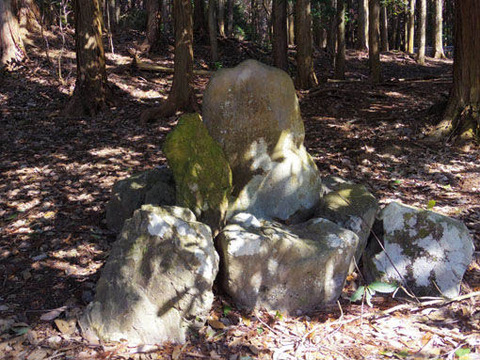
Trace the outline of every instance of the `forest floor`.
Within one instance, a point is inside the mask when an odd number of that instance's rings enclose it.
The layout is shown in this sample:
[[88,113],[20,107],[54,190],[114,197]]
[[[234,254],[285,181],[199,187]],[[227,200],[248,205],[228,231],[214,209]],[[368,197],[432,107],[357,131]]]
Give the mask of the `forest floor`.
[[[457,147],[444,143],[428,143],[424,131],[439,119],[452,82],[452,61],[427,59],[426,66],[419,66],[412,56],[399,52],[381,54],[385,81],[375,87],[368,82],[368,60],[365,52],[348,51],[347,82],[331,82],[332,68],[325,53],[318,51],[315,55],[315,65],[320,84],[316,89],[298,93],[306,129],[306,146],[314,158],[322,175],[336,175],[365,185],[384,204],[394,200],[423,208],[434,199],[434,210],[463,221],[471,231],[477,251],[464,279],[461,292],[466,297],[448,300],[374,297],[373,307],[348,301],[352,291],[362,280],[355,275],[349,277],[344,293],[336,305],[305,316],[292,317],[264,311],[248,314],[235,309],[226,296],[218,293],[208,324],[184,345],[167,344],[140,354],[126,344],[89,344],[79,333],[76,320],[92,297],[100,270],[116,237],[105,226],[105,207],[114,183],[136,172],[152,168],[165,162],[161,148],[166,135],[176,123],[177,116],[144,125],[139,122],[140,112],[165,100],[172,78],[171,74],[133,69],[130,53],[140,47],[141,35],[133,32],[115,36],[116,53],[108,53],[108,80],[115,85],[115,101],[108,112],[93,118],[66,118],[62,114],[74,87],[75,65],[72,36],[67,32],[64,46],[58,33],[45,32],[44,37],[32,38],[28,45],[29,61],[0,76],[0,359],[127,359],[131,358],[214,359],[279,359],[480,358],[480,154],[478,144]],[[216,66],[231,67],[247,57],[271,63],[268,52],[256,48],[247,42],[221,40],[221,61]],[[164,54],[143,61],[173,68],[172,48],[166,45]],[[195,49],[197,69],[209,69],[208,47],[199,45]],[[195,91],[200,103],[209,75],[195,76]]]

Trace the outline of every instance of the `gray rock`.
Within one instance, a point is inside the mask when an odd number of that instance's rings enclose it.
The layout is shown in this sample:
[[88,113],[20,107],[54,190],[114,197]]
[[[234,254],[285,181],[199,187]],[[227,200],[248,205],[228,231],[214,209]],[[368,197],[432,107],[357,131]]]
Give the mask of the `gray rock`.
[[292,80],[284,71],[263,64],[254,60],[248,60],[232,69],[222,69],[213,76],[204,94],[203,109],[204,121],[212,137],[222,146],[232,170],[235,201],[231,202],[228,217],[240,212],[251,213],[258,217],[268,219],[277,219],[289,222],[299,221],[312,215],[312,210],[319,202],[323,189],[317,167],[303,145],[305,133],[295,89]]
[[364,258],[364,272],[369,281],[378,280],[389,282],[405,283],[417,296],[434,296],[443,295],[450,298],[458,296],[462,278],[472,258],[474,248],[472,240],[466,227],[462,222],[434,212],[423,210],[393,202],[384,208],[379,215],[379,230],[376,234],[383,239],[385,251],[381,250],[376,240],[372,240],[368,246]]
[[[341,227],[348,229],[356,233],[359,238],[359,242],[356,250],[354,258],[358,265],[366,245],[379,208],[377,199],[362,185],[339,181],[339,178],[331,178],[324,182],[327,188],[327,193],[321,200],[320,205],[315,214],[315,217],[320,217],[325,218],[335,223]],[[355,269],[353,262],[350,271]]]
[[118,182],[113,186],[112,196],[106,206],[106,218],[107,226],[111,231],[119,232],[122,228],[125,221],[133,215],[134,211],[138,209],[144,204],[161,205],[175,205],[175,186],[172,171],[165,166],[141,172]]
[[203,325],[209,313],[213,300],[212,286],[218,271],[219,258],[214,248],[211,231],[207,225],[197,222],[195,216],[189,209],[178,207],[155,207],[145,204],[141,209],[136,211],[131,219],[127,220],[104,268],[96,289],[95,300],[89,304],[81,321],[82,330],[90,338],[95,336],[105,341],[119,341],[127,338],[130,344],[159,344],[167,341],[184,343],[188,332]]
[[285,311],[291,314],[308,312],[323,305],[336,301],[342,290],[348,272],[349,266],[358,242],[358,236],[350,230],[344,229],[326,219],[312,219],[307,222],[289,227],[278,223],[258,219],[251,214],[242,213],[235,215],[217,238],[217,243],[223,263],[222,282],[226,291],[239,306],[249,309],[258,308]]

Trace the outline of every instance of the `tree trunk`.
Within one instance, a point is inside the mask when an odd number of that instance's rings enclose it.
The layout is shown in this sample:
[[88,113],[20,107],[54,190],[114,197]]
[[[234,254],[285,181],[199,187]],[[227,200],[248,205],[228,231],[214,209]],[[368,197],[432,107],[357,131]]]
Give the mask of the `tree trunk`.
[[384,5],[381,6],[380,19],[381,40],[381,51],[389,51],[388,32],[388,24],[387,7]]
[[358,50],[367,50],[368,48],[368,0],[358,0],[359,13],[358,22],[358,29],[357,46],[356,46]]
[[227,14],[226,19],[227,19],[226,24],[226,36],[232,36],[234,28],[234,0],[227,0],[226,5]]
[[415,6],[416,0],[410,0],[408,10],[408,41],[407,52],[411,54],[415,53],[414,52],[414,45],[415,23]]
[[258,5],[257,0],[251,0],[251,21],[250,28],[251,26],[250,33],[250,37],[253,42],[256,42],[258,33],[257,31],[258,29],[259,14],[258,13]]
[[286,71],[288,68],[288,51],[287,28],[287,0],[273,0],[272,5],[273,29],[273,51],[274,65],[279,68]]
[[419,40],[418,55],[417,60],[419,64],[424,65],[425,63],[425,58],[426,36],[426,31],[427,9],[427,4],[426,0],[420,0],[419,23]]
[[443,0],[435,0],[435,4],[434,37],[434,58],[445,58],[443,47]]
[[295,15],[296,31],[295,36],[297,44],[297,83],[299,88],[304,89],[308,89],[317,85],[317,79],[314,71],[312,53],[313,52],[312,45],[312,28],[311,13],[310,0],[297,0],[295,7]]
[[289,2],[288,5],[288,44],[290,45],[294,45],[295,43],[295,23],[294,19],[295,17],[294,12],[294,8],[293,3]]
[[345,38],[345,0],[337,0],[337,14],[336,18],[337,26],[337,49],[335,61],[335,73],[334,75],[335,79],[345,79],[345,53],[346,49]]
[[337,4],[337,0],[330,0],[330,8],[331,10],[329,20],[327,35],[327,52],[331,59],[334,59],[334,55],[336,54],[336,37],[337,29],[336,20],[336,16],[334,15]]
[[225,29],[225,0],[218,0],[218,28],[219,34],[221,37],[225,37],[226,36]]
[[0,0],[0,68],[2,68],[11,62],[22,61],[26,56],[24,45],[20,33],[18,21],[14,13],[11,0]]
[[207,30],[207,23],[205,15],[205,0],[194,0],[194,29],[195,39],[199,41],[199,42],[203,42],[206,38]]
[[162,41],[161,25],[162,7],[162,0],[146,0],[147,22],[146,37],[149,47],[149,52],[154,51],[159,48]]
[[77,73],[75,88],[73,95],[66,109],[66,114],[74,116],[92,116],[102,111],[106,108],[107,96],[107,77],[105,65],[105,59],[104,48],[102,38],[102,15],[98,0],[74,0],[76,47]]
[[370,78],[373,83],[378,83],[382,81],[381,70],[379,43],[380,31],[379,27],[380,17],[380,0],[369,0],[369,56]]
[[18,14],[19,24],[21,28],[25,28],[27,32],[41,32],[40,18],[41,20],[41,13],[39,8],[35,1],[31,0],[15,0],[17,10],[16,13]]
[[480,2],[477,0],[463,0],[456,2],[455,41],[454,67],[453,74],[453,88],[450,94],[449,102],[443,120],[434,131],[433,136],[436,139],[447,137],[455,137],[458,142],[480,137],[480,44],[479,37],[473,34],[480,34]]
[[177,110],[192,111],[196,110],[197,106],[191,84],[193,72],[193,30],[192,7],[191,0],[174,0],[173,5],[173,10],[175,34],[175,46],[174,75],[172,87],[167,100],[162,106],[144,111],[141,116],[141,120],[144,124],[149,121],[153,121],[159,118],[173,116]]
[[217,31],[216,8],[217,0],[209,0],[208,7],[208,20],[209,36],[211,51],[211,62],[214,63],[218,61],[218,50]]

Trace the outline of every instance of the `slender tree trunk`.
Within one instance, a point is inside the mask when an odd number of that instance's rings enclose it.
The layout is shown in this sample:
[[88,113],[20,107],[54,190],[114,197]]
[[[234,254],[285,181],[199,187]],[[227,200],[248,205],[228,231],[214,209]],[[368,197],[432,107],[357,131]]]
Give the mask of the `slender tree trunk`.
[[414,52],[414,45],[415,23],[415,6],[416,0],[410,0],[408,10],[408,41],[407,52],[411,54],[415,53]]
[[435,6],[434,39],[434,58],[445,58],[443,47],[443,0],[435,0]]
[[294,19],[295,17],[294,12],[294,8],[293,3],[288,2],[288,7],[288,41],[289,45],[294,45],[295,43],[295,23]]
[[384,4],[382,7],[381,5],[380,18],[381,39],[381,51],[389,51],[388,32],[388,21],[387,8]]
[[212,63],[218,62],[218,46],[217,35],[216,4],[216,0],[209,0],[208,9],[208,20],[209,36],[211,51],[211,59]]
[[146,110],[142,113],[141,120],[144,123],[155,120],[159,118],[173,116],[177,110],[190,111],[196,110],[197,106],[191,83],[193,72],[193,32],[192,5],[191,0],[174,0],[173,4],[173,8],[175,35],[175,47],[174,74],[173,83],[167,100],[162,106]]
[[257,41],[258,31],[259,13],[258,15],[258,5],[257,0],[251,0],[251,39],[254,43],[255,42]]
[[149,52],[156,51],[154,50],[158,49],[162,41],[161,25],[162,7],[162,0],[146,0],[147,22],[146,37],[149,47]]
[[473,36],[473,34],[480,34],[480,2],[477,0],[464,0],[456,2],[455,41],[454,67],[453,74],[453,88],[450,94],[449,102],[443,120],[434,131],[433,136],[436,139],[448,137],[455,137],[458,142],[472,139],[473,137],[480,138],[480,42],[478,36]]
[[310,0],[297,0],[295,10],[295,14],[296,32],[295,36],[297,44],[297,83],[299,88],[304,89],[308,89],[317,85],[317,79],[314,71],[312,53],[313,53],[312,44],[312,28],[311,13]]
[[358,29],[357,46],[356,46],[358,50],[367,50],[368,48],[368,0],[358,0],[359,13],[358,22]]
[[225,27],[225,0],[218,0],[218,28],[219,34],[221,37],[225,37],[226,36]]
[[345,0],[337,0],[337,14],[336,18],[337,26],[337,50],[335,60],[335,79],[345,79],[345,53],[346,49],[345,38]]
[[[327,52],[331,58],[332,59],[334,59],[334,55],[336,54],[336,43],[337,43],[336,39],[337,29],[336,20],[336,16],[332,15],[331,15],[329,19],[329,23],[327,33]],[[337,6],[337,0],[330,0],[330,6],[332,10],[331,14],[333,14]]]
[[226,5],[227,14],[226,19],[227,19],[226,24],[226,33],[227,37],[232,36],[233,32],[234,24],[234,0],[227,0]]
[[273,0],[272,5],[273,27],[273,51],[274,65],[279,68],[284,70],[288,70],[288,51],[287,28],[287,0]]
[[418,55],[417,60],[419,64],[424,65],[425,63],[425,58],[426,36],[426,31],[427,9],[427,0],[420,0],[419,23],[419,40]]
[[76,116],[92,116],[102,111],[106,108],[108,87],[105,60],[104,48],[102,38],[102,15],[98,0],[74,0],[77,71],[77,75],[74,93],[66,109],[66,114]]
[[202,42],[206,39],[207,29],[208,28],[206,19],[205,14],[205,0],[194,0],[194,31],[195,39]]
[[382,81],[381,70],[379,43],[380,31],[379,27],[380,17],[380,0],[369,0],[369,56],[370,78],[373,83],[378,83]]
[[0,68],[2,68],[9,63],[23,60],[26,56],[24,45],[20,33],[18,21],[14,13],[11,0],[0,0]]

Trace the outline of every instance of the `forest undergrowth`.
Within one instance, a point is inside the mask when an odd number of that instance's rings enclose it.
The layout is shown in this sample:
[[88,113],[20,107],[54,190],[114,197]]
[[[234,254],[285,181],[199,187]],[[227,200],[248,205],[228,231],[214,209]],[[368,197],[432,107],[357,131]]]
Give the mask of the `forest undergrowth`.
[[[96,281],[116,237],[105,226],[105,206],[114,183],[130,175],[166,163],[161,148],[166,135],[176,124],[177,117],[166,118],[150,124],[140,124],[141,111],[160,103],[166,98],[173,74],[132,68],[132,53],[139,51],[142,38],[135,31],[115,36],[115,53],[107,53],[107,77],[116,96],[110,110],[94,118],[65,118],[62,113],[73,90],[75,78],[75,58],[72,35],[67,33],[65,45],[57,34],[46,32],[43,38],[30,39],[28,47],[29,59],[10,72],[0,72],[0,359],[127,359],[131,358],[192,359],[327,359],[480,358],[480,152],[477,144],[455,147],[447,143],[429,143],[425,137],[426,129],[441,117],[452,82],[452,61],[428,59],[425,66],[418,65],[412,56],[399,52],[381,54],[385,81],[375,86],[368,83],[368,53],[348,51],[346,81],[332,81],[333,71],[327,53],[315,51],[315,68],[321,84],[313,89],[298,93],[306,129],[306,145],[323,176],[336,175],[364,185],[384,204],[394,200],[422,208],[433,205],[435,211],[462,220],[470,230],[476,246],[475,258],[465,275],[460,298],[454,300],[373,297],[373,307],[348,301],[356,287],[363,284],[360,274],[350,275],[339,303],[312,314],[293,317],[265,311],[246,313],[240,312],[218,288],[215,303],[207,325],[184,345],[169,344],[147,349],[130,348],[127,344],[91,344],[80,335],[76,321],[86,304],[92,300]],[[268,50],[258,48],[247,42],[229,39],[220,41],[221,61],[210,67],[208,46],[195,45],[195,69],[204,70],[233,66],[250,57],[271,64]],[[167,45],[161,55],[138,57],[143,63],[173,68],[173,49]],[[199,103],[210,75],[203,73],[194,77],[195,92]]]

